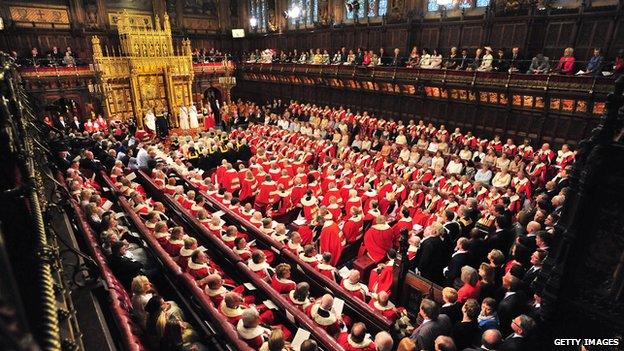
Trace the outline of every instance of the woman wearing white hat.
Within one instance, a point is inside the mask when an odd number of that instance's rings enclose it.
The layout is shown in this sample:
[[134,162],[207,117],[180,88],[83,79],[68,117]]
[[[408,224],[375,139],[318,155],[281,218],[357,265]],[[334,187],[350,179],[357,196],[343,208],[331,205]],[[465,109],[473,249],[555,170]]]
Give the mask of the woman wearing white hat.
[[493,49],[489,46],[487,46],[484,48],[486,52],[482,59],[481,64],[477,69],[477,71],[485,72],[489,72],[492,71],[493,55],[492,56]]

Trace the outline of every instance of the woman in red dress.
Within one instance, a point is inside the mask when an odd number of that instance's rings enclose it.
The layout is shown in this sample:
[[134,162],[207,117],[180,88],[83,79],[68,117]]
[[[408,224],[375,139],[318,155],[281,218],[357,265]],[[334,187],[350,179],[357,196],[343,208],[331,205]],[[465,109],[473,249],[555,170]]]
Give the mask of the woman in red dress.
[[206,109],[204,109],[204,130],[207,131],[215,127],[215,120],[213,112]]

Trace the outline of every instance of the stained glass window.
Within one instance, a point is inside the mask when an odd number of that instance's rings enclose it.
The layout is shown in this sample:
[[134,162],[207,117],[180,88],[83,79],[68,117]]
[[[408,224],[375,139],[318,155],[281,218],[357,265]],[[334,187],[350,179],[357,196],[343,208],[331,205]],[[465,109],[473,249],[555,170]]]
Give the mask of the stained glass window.
[[432,0],[428,0],[427,6],[427,10],[431,12],[439,11],[441,9],[458,9],[456,8],[465,9],[476,8],[489,6],[490,0]]
[[[365,18],[365,11],[367,3],[363,0],[357,0],[358,5],[359,3],[358,15],[357,17],[361,19],[361,18]],[[347,13],[347,19],[354,19],[354,12],[356,11],[351,11],[347,10],[346,15]],[[347,0],[349,4],[354,2],[354,0]]]
[[472,0],[460,0],[459,3],[458,7],[461,8],[468,8],[472,7]]
[[429,0],[428,3],[428,11],[432,12],[437,11],[439,10],[439,6],[437,0]]
[[312,25],[318,21],[318,0],[290,0],[288,10],[289,12],[296,8],[299,10],[299,17],[290,17],[289,21],[292,27],[298,23],[304,26]]
[[267,10],[267,5],[266,0],[250,0],[249,5],[249,12],[250,18],[256,19],[256,23],[255,27],[257,31],[261,32],[265,32],[267,29],[267,23],[268,19]]
[[378,5],[378,15],[381,16],[385,16],[387,12],[387,0],[379,0]]
[[367,16],[370,17],[374,17],[375,15],[376,0],[368,0],[368,7]]

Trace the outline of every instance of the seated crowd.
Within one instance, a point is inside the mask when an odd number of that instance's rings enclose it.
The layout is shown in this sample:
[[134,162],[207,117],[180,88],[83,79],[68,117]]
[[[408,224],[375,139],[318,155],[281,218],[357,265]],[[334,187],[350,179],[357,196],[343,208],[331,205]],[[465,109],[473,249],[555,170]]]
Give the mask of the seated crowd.
[[[503,143],[497,135],[491,140],[478,138],[457,128],[452,134],[442,125],[386,120],[346,110],[293,102],[288,106],[268,105],[246,129],[235,128],[229,133],[213,130],[183,139],[184,143],[144,143],[131,137],[118,141],[114,135],[92,134],[99,148],[95,152],[123,194],[128,196],[166,251],[179,260],[187,256],[185,269],[206,268],[204,274],[191,274],[226,316],[232,308],[237,308],[239,336],[261,324],[271,324],[262,311],[240,307],[249,296],[240,295],[224,273],[196,249],[197,245],[180,230],[161,222],[162,204],[148,202],[140,186],[124,177],[126,167],[149,167],[155,183],[191,212],[217,237],[248,262],[248,266],[332,335],[346,350],[392,344],[387,335],[366,336],[366,325],[350,322],[348,316],[333,315],[331,294],[311,299],[306,282],[292,282],[289,265],[271,266],[271,252],[255,249],[235,227],[226,226],[203,207],[202,198],[192,190],[184,192],[169,172],[173,170],[194,184],[200,192],[223,204],[299,256],[307,264],[338,283],[349,294],[400,325],[400,349],[451,350],[482,346],[486,349],[515,350],[532,349],[540,328],[540,293],[533,284],[558,232],[557,224],[567,192],[568,171],[575,154],[565,144],[556,152],[546,143],[535,151],[528,140],[518,147],[511,138]],[[408,263],[416,273],[444,287],[441,301],[423,300],[416,317],[390,303],[394,262],[401,237],[406,238]],[[250,153],[202,167],[191,156],[192,152],[208,157],[215,144],[227,141],[234,145],[249,145]],[[357,246],[356,260],[367,259],[375,266],[367,279],[344,255],[348,246]],[[288,329],[263,334],[267,340],[288,340]],[[98,216],[98,204],[84,208],[88,216]],[[237,105],[242,114],[250,104],[239,101]],[[94,158],[92,153],[84,151],[84,163]],[[70,162],[70,173],[79,171],[80,166]],[[69,183],[71,188],[79,191],[82,185]],[[340,265],[347,268],[346,273],[337,273]]]
[[57,46],[53,46],[47,54],[40,54],[38,47],[33,47],[30,52],[30,53],[24,56],[18,56],[17,51],[12,51],[10,55],[11,59],[17,64],[21,66],[38,68],[39,67],[73,67],[81,65],[75,52],[73,52],[71,47],[67,46],[64,52],[61,52]]
[[230,59],[229,55],[227,53],[223,53],[219,50],[214,48],[207,50],[204,48],[199,49],[195,48],[192,53],[193,63],[209,63],[226,61]]
[[558,61],[553,62],[541,53],[536,53],[532,58],[523,54],[518,47],[514,47],[509,51],[503,47],[496,50],[489,46],[479,47],[473,52],[466,48],[452,47],[446,55],[436,49],[424,48],[420,51],[415,45],[407,56],[399,48],[395,48],[391,53],[387,53],[383,47],[377,51],[361,48],[347,50],[345,46],[333,54],[325,50],[318,49],[300,52],[296,50],[289,52],[268,49],[261,52],[257,50],[246,55],[244,61],[251,63],[285,63],[327,65],[349,65],[369,67],[383,66],[428,69],[441,69],[465,71],[494,72],[537,74],[546,74],[553,73],[565,75],[604,75],[618,77],[622,74],[624,67],[624,49],[620,50],[613,61],[606,61],[600,48],[595,48],[591,57],[582,63],[576,61],[573,48],[566,48]]
[[[255,304],[255,297],[247,292],[244,286],[235,284],[198,246],[197,241],[185,233],[183,229],[169,221],[164,204],[148,199],[142,186],[126,177],[123,162],[118,159],[110,169],[110,178],[115,183],[116,191],[130,199],[133,210],[145,220],[145,225],[166,253],[171,256],[185,272],[189,273],[218,309],[235,327],[240,337],[254,348],[264,350],[281,340],[282,344],[292,338],[292,331],[275,326],[272,312],[261,304]],[[203,224],[237,254],[247,259],[250,269],[271,284],[278,293],[284,294],[332,336],[344,343],[348,342],[343,328],[351,326],[350,317],[333,314],[333,298],[330,294],[315,299],[309,296],[309,285],[303,281],[297,284],[290,279],[290,265],[280,264],[273,269],[270,265],[272,253],[255,249],[245,240],[246,235],[238,231],[235,226],[224,226],[218,216],[207,212],[192,191],[183,194],[179,187],[161,186],[167,192],[174,188],[175,199],[200,219]],[[152,295],[147,278],[141,275],[146,269],[145,255],[140,247],[132,247],[133,251],[128,251],[126,240],[135,239],[129,230],[119,225],[115,212],[106,209],[106,199],[97,196],[84,209],[93,228],[101,232],[101,245],[108,254],[111,268],[127,287],[131,286],[134,293],[142,295],[133,299],[135,312],[139,321],[145,326],[152,343],[162,345],[171,343],[170,336],[155,328],[161,328],[168,316],[158,318],[158,325],[150,324]],[[80,169],[97,170],[105,168],[116,154],[108,142],[115,139],[105,139],[98,133],[93,134],[94,141],[102,142],[103,149],[83,150],[81,161],[73,160],[69,165],[67,175],[80,174]],[[99,194],[100,185],[85,177],[84,183],[69,181],[71,191],[78,199],[91,199],[93,192]],[[374,347],[376,341],[379,350],[390,350],[393,344],[392,338],[385,332],[377,334],[374,338],[364,337],[366,326],[355,322],[352,327],[363,332],[362,341]],[[159,163],[154,169],[154,182],[160,185],[173,183],[174,177],[160,183],[164,163]],[[141,158],[143,151],[153,156],[161,150],[145,150],[145,146],[130,139],[130,147],[138,147],[137,158]],[[379,307],[388,305],[388,296],[381,294]],[[314,343],[310,341],[303,344],[302,349],[315,350]],[[277,224],[276,233],[283,233],[284,227]],[[171,318],[181,319],[178,309]],[[186,337],[175,345],[188,344]],[[101,226],[102,218],[110,225]],[[159,303],[168,308],[173,303]],[[129,236],[122,239],[121,233]],[[177,170],[172,162],[171,167]],[[98,157],[94,158],[94,150]],[[190,329],[184,325],[185,331]]]

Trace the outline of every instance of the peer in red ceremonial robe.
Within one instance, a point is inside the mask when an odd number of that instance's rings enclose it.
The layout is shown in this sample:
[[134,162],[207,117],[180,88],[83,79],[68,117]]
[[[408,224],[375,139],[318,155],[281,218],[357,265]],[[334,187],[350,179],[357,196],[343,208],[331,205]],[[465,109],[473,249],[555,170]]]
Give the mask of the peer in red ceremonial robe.
[[340,229],[337,223],[332,220],[328,220],[323,223],[323,228],[320,235],[320,243],[319,245],[321,253],[326,252],[330,252],[332,255],[332,259],[331,264],[335,266],[340,258],[345,245],[346,241],[343,237]]
[[363,247],[360,251],[366,252],[371,259],[376,262],[382,261],[386,256],[387,251],[393,247],[395,241],[392,228],[386,223],[384,218],[381,216],[377,218],[377,224],[373,225],[370,229],[368,229],[364,236]]
[[391,259],[386,263],[372,270],[369,277],[368,288],[373,293],[380,293],[382,290],[390,294],[393,282],[394,259]]
[[349,333],[344,332],[339,335],[336,341],[345,351],[375,351],[376,349],[375,343],[369,338],[365,336],[363,340],[359,341],[355,341]]
[[359,212],[359,209],[353,208],[351,212],[351,217],[344,222],[343,229],[343,233],[347,242],[347,243],[351,243],[361,238],[363,234],[362,232],[363,222],[363,218]]

